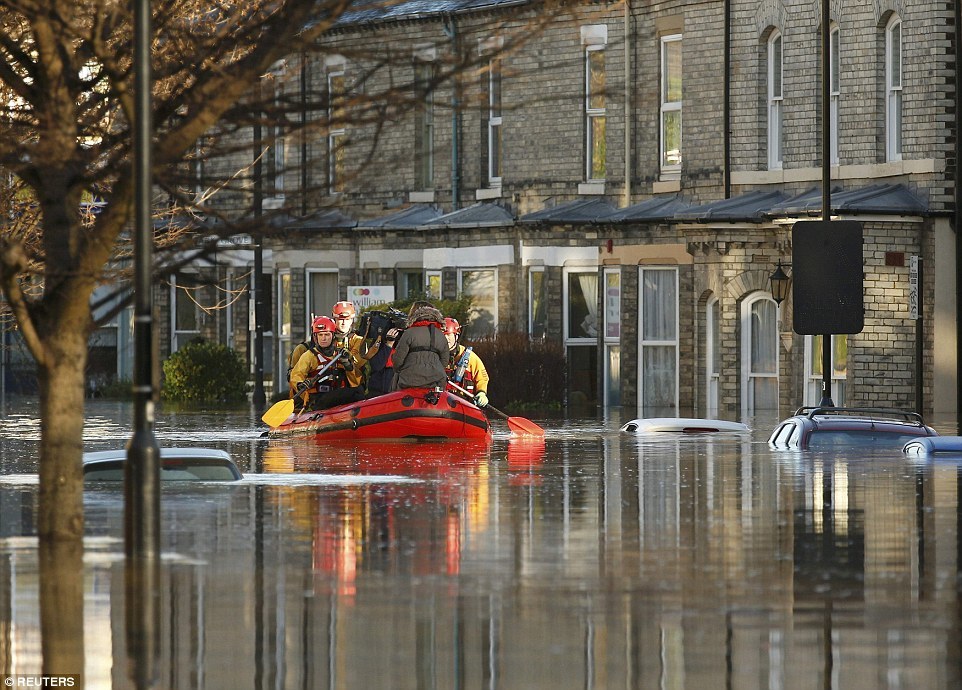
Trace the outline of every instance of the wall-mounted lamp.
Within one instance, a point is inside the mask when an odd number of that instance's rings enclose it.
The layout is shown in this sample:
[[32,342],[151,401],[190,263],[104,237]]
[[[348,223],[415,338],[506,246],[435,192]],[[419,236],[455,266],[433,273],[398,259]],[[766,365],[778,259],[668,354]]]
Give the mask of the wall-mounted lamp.
[[769,277],[771,293],[774,300],[779,305],[787,298],[791,284],[791,276],[784,271],[781,261],[778,261],[776,268]]

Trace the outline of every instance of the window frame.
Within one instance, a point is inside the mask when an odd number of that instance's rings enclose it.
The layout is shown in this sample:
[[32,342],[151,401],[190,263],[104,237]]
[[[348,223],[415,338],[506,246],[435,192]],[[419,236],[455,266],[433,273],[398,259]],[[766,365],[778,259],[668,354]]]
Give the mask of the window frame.
[[709,418],[718,413],[720,398],[720,366],[718,366],[720,357],[720,341],[721,303],[716,295],[712,295],[707,301],[705,307],[705,339],[706,349],[705,368],[706,414]]
[[[462,324],[462,327],[469,327],[474,325],[477,312],[486,311],[491,314],[492,320],[492,331],[496,333],[498,329],[498,305],[499,271],[496,266],[470,266],[457,269],[457,295],[464,295],[464,283],[463,279],[465,274],[474,272],[478,273],[483,272],[491,272],[493,281],[492,307],[490,310],[483,308],[472,306],[470,310],[469,317],[466,324]],[[468,328],[470,336],[475,338],[482,334],[477,333],[475,329]]]
[[488,83],[488,183],[490,187],[500,187],[502,183],[503,171],[503,109],[502,96],[503,81],[502,62],[500,57],[493,57],[489,60]]
[[[585,180],[591,182],[604,182],[606,178],[606,149],[603,140],[601,152],[596,151],[596,137],[595,127],[600,121],[601,136],[606,137],[606,90],[605,44],[596,43],[584,46],[585,89],[584,94],[585,128]],[[602,81],[600,91],[596,92],[592,78],[593,57],[600,56]],[[600,177],[595,174],[600,168],[603,172]]]
[[[539,337],[543,339],[547,336],[548,326],[547,313],[542,304],[542,308],[545,318],[543,324],[536,324],[535,317],[537,311],[536,302],[544,299],[545,282],[547,274],[543,265],[529,267],[527,286],[527,305],[528,309],[527,320],[527,331],[530,337],[534,338]],[[535,325],[542,325],[544,330],[539,334],[535,333]],[[536,275],[540,277],[541,282],[536,292],[535,279]]]
[[840,164],[839,150],[840,108],[841,50],[840,37],[840,29],[838,25],[833,25],[830,30],[830,118],[830,159],[831,165],[836,166]]
[[[683,33],[672,33],[660,37],[660,111],[659,134],[660,149],[659,160],[661,173],[673,175],[680,174],[683,160],[683,125],[683,86],[677,100],[668,101],[668,93],[670,89],[671,76],[668,72],[670,65],[667,52],[669,45],[676,42],[681,44],[683,37]],[[668,163],[668,152],[666,138],[666,120],[669,114],[678,114],[678,163]],[[679,72],[683,72],[683,68],[679,65]]]
[[[345,189],[344,151],[346,130],[343,123],[342,105],[336,102],[346,96],[346,71],[344,65],[338,65],[330,68],[326,76],[328,99],[328,121],[329,125],[327,141],[328,147],[328,192],[333,195],[343,193]],[[335,86],[339,79],[341,86]]]
[[[416,56],[413,65],[414,74],[413,83],[415,103],[414,115],[415,141],[414,161],[415,169],[414,181],[416,191],[429,191],[433,189],[435,175],[434,146],[435,127],[434,122],[434,96],[435,90],[432,84],[435,78],[436,65],[434,60]],[[427,71],[426,77],[423,71]]]
[[767,153],[769,170],[781,170],[783,166],[783,132],[784,114],[783,110],[784,92],[784,44],[783,37],[780,31],[774,30],[767,42],[767,63],[766,67],[767,85]]
[[285,112],[284,97],[285,90],[283,81],[286,71],[285,65],[281,64],[274,67],[265,78],[269,80],[271,92],[271,105],[274,112],[272,117],[268,117],[264,132],[266,141],[261,142],[263,160],[261,182],[263,193],[263,201],[266,208],[279,208],[286,199],[284,176],[286,165],[286,147],[285,128],[281,121]]
[[[672,347],[674,351],[674,391],[673,402],[668,406],[677,411],[680,403],[680,333],[681,329],[680,316],[680,274],[678,265],[640,265],[638,269],[638,322],[637,403],[639,410],[663,409],[659,406],[654,408],[645,403],[645,393],[646,383],[644,367],[646,348],[655,348]],[[672,272],[674,277],[672,289],[674,294],[673,338],[659,338],[649,337],[645,330],[645,272]]]
[[[886,161],[894,162],[902,160],[902,94],[904,87],[904,77],[902,65],[903,44],[902,39],[902,19],[897,14],[893,14],[885,25],[885,52],[884,56],[885,88],[885,147]],[[896,46],[898,50],[897,76],[893,69],[893,50]],[[898,32],[897,46],[894,37],[896,28]]]
[[[759,291],[747,297],[742,303],[741,310],[741,329],[742,333],[741,344],[741,366],[742,414],[747,415],[752,415],[763,409],[756,406],[751,385],[753,380],[757,378],[764,378],[773,379],[775,383],[775,392],[776,408],[779,399],[780,383],[779,377],[780,361],[778,325],[780,318],[780,308],[768,292]],[[774,341],[773,345],[774,359],[773,372],[756,371],[751,357],[753,329],[752,307],[758,302],[767,302],[774,306]]]

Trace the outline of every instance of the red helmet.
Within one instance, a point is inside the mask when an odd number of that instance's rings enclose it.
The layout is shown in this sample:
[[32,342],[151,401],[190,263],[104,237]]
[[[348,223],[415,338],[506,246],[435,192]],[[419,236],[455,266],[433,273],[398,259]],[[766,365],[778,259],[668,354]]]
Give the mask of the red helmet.
[[335,319],[341,317],[354,317],[356,314],[356,310],[354,304],[349,301],[338,301],[332,308],[332,314]]
[[456,319],[447,316],[444,320],[444,331],[445,335],[453,334],[454,335],[460,335],[461,327],[459,323]]
[[335,333],[336,327],[334,320],[326,316],[317,316],[312,323],[312,333],[328,332]]

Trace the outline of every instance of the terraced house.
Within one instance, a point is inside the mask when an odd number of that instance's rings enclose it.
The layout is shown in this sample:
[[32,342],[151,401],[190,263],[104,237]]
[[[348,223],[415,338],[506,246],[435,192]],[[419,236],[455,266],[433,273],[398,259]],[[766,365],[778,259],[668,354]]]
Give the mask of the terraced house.
[[[864,329],[858,334],[830,334],[834,403],[914,408],[919,385],[925,413],[952,413],[957,405],[956,282],[957,131],[955,10],[950,3],[907,0],[831,1],[828,123],[822,119],[822,5],[808,0],[619,2],[556,7],[535,1],[445,0],[349,14],[326,39],[323,55],[293,55],[261,84],[295,105],[304,93],[327,94],[328,110],[296,112],[289,121],[320,123],[288,137],[283,122],[261,128],[258,163],[234,160],[233,167],[257,170],[246,191],[210,200],[227,208],[245,194],[254,197],[269,229],[261,244],[269,307],[263,315],[266,379],[284,377],[283,357],[305,333],[312,313],[326,313],[336,300],[427,291],[437,297],[471,293],[475,307],[467,338],[495,330],[523,331],[563,343],[568,357],[569,401],[638,407],[645,414],[693,414],[737,418],[763,410],[819,402],[822,376],[821,337],[793,332],[793,297],[776,304],[768,278],[779,263],[791,273],[794,222],[822,216],[822,155],[831,156],[831,217],[858,220],[863,225]],[[251,309],[241,300],[230,310],[206,315],[180,287],[207,284],[214,272],[247,288],[255,251],[225,246],[214,266],[197,266],[173,276],[160,304],[171,314],[161,340],[169,351],[197,333],[219,338],[253,358]],[[355,111],[358,94],[381,90],[398,98],[376,113]],[[921,330],[909,309],[916,261],[922,262]],[[915,376],[917,333],[922,333],[922,379]],[[822,152],[822,131],[830,126],[829,150]],[[364,50],[382,46],[377,60]]]

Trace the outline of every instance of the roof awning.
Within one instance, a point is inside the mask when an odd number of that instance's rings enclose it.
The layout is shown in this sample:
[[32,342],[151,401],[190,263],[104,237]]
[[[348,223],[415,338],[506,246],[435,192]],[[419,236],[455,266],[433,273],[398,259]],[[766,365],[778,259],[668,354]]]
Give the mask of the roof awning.
[[668,196],[657,196],[617,211],[606,220],[613,222],[626,221],[666,221],[673,220],[677,214],[691,208],[691,203],[676,194]]
[[612,204],[600,197],[592,197],[585,199],[578,199],[562,203],[522,216],[519,220],[525,223],[587,223],[607,221],[617,210]]
[[732,198],[693,207],[677,212],[674,217],[675,221],[704,223],[711,222],[748,222],[757,223],[766,222],[768,214],[771,208],[786,199],[787,195],[779,191],[753,191]]
[[[839,215],[857,215],[861,214],[915,216],[927,215],[929,209],[928,204],[917,196],[903,184],[879,184],[847,190],[832,189],[830,200],[832,213]],[[822,212],[822,196],[821,189],[813,188],[773,206],[768,213],[772,216],[820,216]]]
[[432,204],[413,204],[413,205],[378,218],[359,221],[356,229],[413,229],[428,223],[440,217],[443,213],[438,207]]
[[424,228],[437,228],[441,227],[462,228],[497,227],[503,227],[513,225],[515,219],[514,215],[503,206],[493,203],[480,202],[471,206],[442,215],[420,226]]

